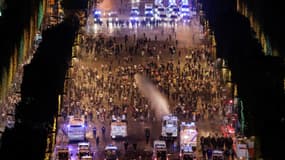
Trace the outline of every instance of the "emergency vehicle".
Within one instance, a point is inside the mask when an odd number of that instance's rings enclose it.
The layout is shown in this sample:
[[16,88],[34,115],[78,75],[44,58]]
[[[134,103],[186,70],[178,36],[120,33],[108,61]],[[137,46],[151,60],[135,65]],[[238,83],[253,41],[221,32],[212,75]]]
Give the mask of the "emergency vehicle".
[[194,158],[195,156],[195,150],[197,147],[197,138],[198,134],[196,126],[194,122],[186,123],[187,122],[182,122],[180,126],[180,155],[181,159],[188,159],[185,157],[190,157]]
[[183,151],[182,149],[179,155],[180,156],[180,160],[194,160],[196,159],[196,155],[194,151],[193,150],[192,146],[188,145],[184,145],[183,147]]
[[107,145],[104,150],[105,157],[104,160],[118,160],[119,158],[119,152],[118,147],[112,144],[108,145]]
[[167,139],[173,139],[177,138],[178,134],[178,117],[170,114],[168,115],[166,115],[162,117],[162,129],[161,134],[162,138]]
[[93,160],[93,157],[91,156],[85,156],[81,157],[81,160]]
[[154,140],[153,145],[153,160],[168,160],[167,155],[167,149],[166,142],[163,140]]
[[91,151],[90,143],[88,142],[81,142],[79,143],[78,144],[78,155],[79,159],[84,159],[85,157],[85,159],[89,157],[91,157],[92,159],[93,155]]
[[153,4],[151,3],[145,3],[144,18],[145,21],[153,21],[154,19],[154,11]]
[[123,115],[121,117],[113,115],[112,118],[111,124],[111,128],[110,135],[112,139],[121,138],[126,138],[128,134],[127,133],[127,122],[126,117],[127,116]]
[[247,143],[246,143],[244,138],[238,137],[237,138],[234,144],[234,149],[238,160],[249,160],[249,155]]
[[224,152],[220,150],[213,150],[212,155],[212,159],[215,160],[224,160]]
[[130,22],[134,23],[132,22],[138,22],[139,18],[140,11],[139,13],[139,7],[137,6],[133,6],[131,7],[130,18]]
[[67,127],[67,134],[69,141],[84,141],[86,138],[86,131],[85,120],[84,116],[69,116],[69,121]]
[[90,143],[88,142],[79,142],[78,145],[78,150],[82,148],[86,148],[89,149],[90,147]]
[[56,153],[56,160],[70,160],[71,157],[70,154],[68,147],[59,147],[61,148],[57,148]]
[[94,23],[98,23],[102,22],[101,15],[102,15],[101,11],[97,10],[95,10],[93,14],[94,19]]
[[153,4],[151,3],[145,3],[145,13],[148,12],[153,12]]
[[78,151],[78,155],[79,159],[82,159],[84,157],[92,157],[92,153],[91,153],[90,149],[86,148],[82,148]]
[[154,3],[155,7],[160,6],[164,5],[163,4],[163,0],[155,0]]

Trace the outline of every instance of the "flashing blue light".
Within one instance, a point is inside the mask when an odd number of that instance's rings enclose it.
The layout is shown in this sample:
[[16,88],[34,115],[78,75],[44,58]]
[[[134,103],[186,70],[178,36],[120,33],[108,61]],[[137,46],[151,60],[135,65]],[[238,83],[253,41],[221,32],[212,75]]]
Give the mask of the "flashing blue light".
[[99,10],[95,11],[94,10],[93,16],[94,14],[94,18],[100,18],[101,16],[101,11],[97,11]]
[[146,13],[145,16],[147,18],[152,18],[154,15],[151,13]]
[[178,18],[178,16],[173,14],[174,15],[170,15],[171,20],[172,19],[174,19]]
[[177,7],[176,4],[171,4],[167,7],[170,9],[176,8]]
[[135,12],[131,12],[130,17],[137,17],[138,15],[139,14]]
[[187,3],[185,6],[185,4],[180,7],[182,8],[190,8],[190,7]]
[[182,17],[183,21],[184,22],[190,22],[190,16],[186,15],[185,15]]
[[153,9],[149,8],[146,8],[145,11],[145,13],[153,13]]
[[181,15],[186,16],[190,16],[190,12],[188,11],[183,11],[182,10]]
[[112,145],[114,144],[110,144],[106,146],[105,149],[106,150],[117,150],[118,148],[119,147]]
[[164,8],[160,7],[156,9],[158,10],[156,11],[164,11]]
[[188,0],[182,0],[182,4],[189,4]]
[[133,21],[138,21],[138,17],[130,17],[130,20]]
[[173,9],[174,12],[179,12],[179,8],[176,7],[174,8]]
[[93,14],[101,14],[101,11],[99,10],[95,10],[94,9]]
[[137,8],[132,8],[131,11],[132,14],[133,12],[137,14],[139,14],[139,9]]
[[181,7],[181,11],[184,12],[182,11],[186,12],[189,12],[190,11],[190,7],[189,6],[185,6],[185,5]]
[[166,14],[162,14],[158,16],[161,18],[167,18]]

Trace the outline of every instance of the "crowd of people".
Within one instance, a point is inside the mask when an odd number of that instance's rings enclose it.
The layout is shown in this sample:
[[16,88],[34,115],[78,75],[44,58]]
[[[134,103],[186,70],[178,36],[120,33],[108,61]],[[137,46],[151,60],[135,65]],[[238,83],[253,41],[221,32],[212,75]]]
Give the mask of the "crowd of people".
[[[183,46],[176,36],[176,31],[174,28],[167,31],[161,28],[161,31],[151,35],[146,33],[128,34],[116,34],[121,36],[90,35],[82,34],[77,52],[77,56],[73,61],[73,67],[71,70],[71,78],[68,83],[70,96],[66,96],[63,111],[67,115],[71,115],[79,112],[86,115],[90,120],[98,122],[104,122],[110,120],[113,115],[117,116],[123,114],[127,116],[128,120],[155,121],[155,112],[151,106],[151,102],[146,96],[141,93],[138,85],[135,79],[135,75],[139,74],[150,80],[153,84],[168,101],[171,113],[177,115],[180,120],[192,121],[209,120],[216,120],[217,117],[225,117],[227,112],[224,106],[225,96],[223,92],[225,86],[222,81],[219,68],[209,48],[198,44],[197,47],[187,47]],[[226,148],[225,156],[230,156],[232,148],[228,147],[228,141],[232,139],[222,137],[214,138],[218,143],[212,144],[211,140],[208,143],[207,139],[214,139],[206,136],[200,149],[203,154],[205,159],[211,156],[211,152],[221,146],[220,141]]]
[[[19,64],[18,63],[17,69],[14,74],[12,72],[8,73],[11,75],[6,75],[7,77],[0,77],[5,81],[7,82],[7,83],[2,86],[3,92],[2,90],[3,97],[0,97],[0,128],[4,128],[8,126],[6,124],[11,122],[14,123],[15,119],[15,108],[16,106],[21,100],[20,90],[24,71],[24,65],[28,64],[31,60],[41,40],[41,39],[37,40],[34,40],[33,46],[28,54],[27,58],[23,60],[23,63]],[[11,82],[8,82],[4,78],[9,79],[7,78],[11,78]],[[13,127],[8,124],[9,126],[7,127]],[[36,34],[39,35],[39,34],[40,33]],[[6,85],[8,86],[3,86]]]
[[227,160],[228,159],[230,158],[233,160],[234,158],[233,141],[232,137],[228,136],[230,137],[219,136],[218,134],[210,136],[210,135],[206,137],[202,136],[200,138],[200,144],[202,152],[203,157],[205,160],[207,156],[207,159],[213,159],[213,153],[216,149],[216,151],[221,151],[222,153],[221,157],[225,156]]
[[78,57],[74,61],[74,66],[72,69],[72,78],[69,83],[70,93],[70,97],[65,99],[66,108],[65,112],[70,111],[66,114],[73,114],[70,112],[77,111],[79,107],[82,113],[86,113],[89,117],[93,115],[100,119],[104,119],[116,114],[129,113],[136,119],[142,117],[149,119],[153,113],[148,99],[140,93],[134,78],[135,74],[139,73],[151,80],[160,91],[168,100],[171,107],[171,111],[184,117],[196,120],[200,118],[210,118],[217,113],[221,115],[224,113],[222,105],[222,95],[221,90],[222,86],[220,78],[219,71],[215,65],[213,55],[209,52],[207,48],[185,48],[181,47],[180,48],[174,32],[167,35],[161,31],[161,35],[148,36],[144,33],[141,35],[127,35],[120,37],[106,37],[102,35],[97,36],[87,35],[82,36]]
[[[150,80],[154,85],[168,100],[171,112],[177,115],[182,119],[187,119],[191,121],[198,121],[202,119],[211,119],[216,115],[225,116],[225,111],[223,105],[224,96],[222,90],[224,86],[220,78],[220,72],[217,66],[213,55],[207,47],[199,45],[190,48],[181,46],[179,41],[176,37],[176,32],[174,27],[172,31],[166,33],[162,28],[160,34],[150,35],[145,33],[128,35],[108,37],[102,34],[97,36],[85,34],[80,36],[80,41],[77,51],[77,57],[73,59],[70,78],[66,83],[67,91],[68,92],[64,98],[64,105],[62,112],[64,116],[78,114],[76,113],[84,114],[90,121],[104,121],[107,119],[111,119],[112,115],[118,115],[125,114],[129,119],[147,121],[155,120],[154,111],[151,107],[151,102],[140,91],[134,77],[135,74],[140,74]],[[1,108],[1,118],[14,109],[15,105],[19,100],[19,96],[12,94]],[[206,142],[202,146],[218,146]]]

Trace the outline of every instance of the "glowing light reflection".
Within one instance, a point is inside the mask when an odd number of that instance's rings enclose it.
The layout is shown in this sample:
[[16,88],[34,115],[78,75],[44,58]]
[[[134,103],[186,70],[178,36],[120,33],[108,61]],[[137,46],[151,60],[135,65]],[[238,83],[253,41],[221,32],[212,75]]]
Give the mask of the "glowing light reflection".
[[276,52],[274,52],[276,49],[272,47],[270,40],[268,36],[264,31],[262,28],[262,27],[258,20],[255,16],[253,12],[250,10],[248,8],[247,4],[238,0],[237,3],[237,11],[241,13],[243,15],[248,18],[250,22],[251,28],[255,31],[257,39],[258,39],[262,47],[262,49],[265,55],[278,56],[279,56],[279,54],[276,50]]
[[[18,66],[23,63],[29,58],[30,52],[29,52],[32,47],[35,35],[38,29],[40,28],[43,17],[43,13],[45,12],[46,7],[46,1],[40,1],[38,4],[38,8],[36,9],[37,13],[35,14],[30,15],[30,17],[26,17],[29,19],[28,25],[24,28],[22,30],[19,41],[15,42],[14,47],[11,52],[11,56],[9,57],[9,61],[7,65],[3,68],[2,69],[2,73],[0,81],[0,101],[4,100],[10,88],[9,88],[13,82],[15,78],[15,75],[18,69],[19,69]],[[19,78],[23,78],[21,77],[16,77]]]

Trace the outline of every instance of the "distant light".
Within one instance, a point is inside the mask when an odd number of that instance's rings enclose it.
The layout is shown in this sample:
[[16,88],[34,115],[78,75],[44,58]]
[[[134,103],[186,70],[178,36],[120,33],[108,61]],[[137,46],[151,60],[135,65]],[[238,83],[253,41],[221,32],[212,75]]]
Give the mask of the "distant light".
[[101,15],[101,11],[96,10],[94,13],[96,15]]
[[0,18],[2,15],[2,13],[0,9]]
[[232,104],[233,102],[233,100],[230,100],[229,103]]

